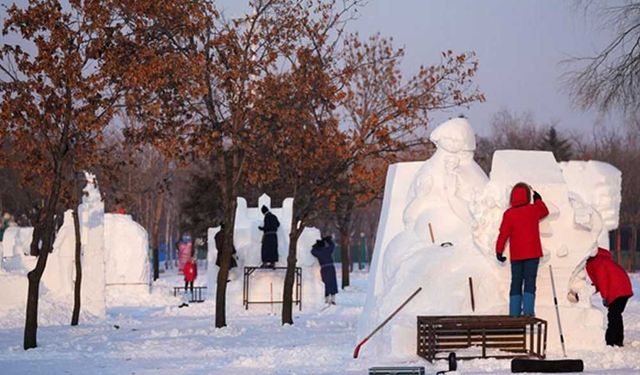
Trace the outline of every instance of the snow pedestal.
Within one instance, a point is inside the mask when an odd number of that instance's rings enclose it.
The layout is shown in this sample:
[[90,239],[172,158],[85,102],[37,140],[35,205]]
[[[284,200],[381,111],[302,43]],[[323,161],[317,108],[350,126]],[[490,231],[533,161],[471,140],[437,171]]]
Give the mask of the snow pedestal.
[[[243,270],[245,266],[261,266],[261,248],[262,232],[257,228],[263,224],[264,216],[259,209],[264,205],[278,218],[280,225],[277,232],[278,240],[278,267],[286,267],[292,216],[293,198],[285,198],[281,208],[272,208],[269,196],[264,194],[259,198],[258,206],[249,208],[244,198],[238,197],[237,202],[233,242],[237,252],[237,259],[238,267],[231,269],[229,279],[226,298],[229,306],[242,306],[243,300]],[[324,285],[321,280],[319,263],[311,254],[311,246],[321,237],[319,229],[305,227],[297,243],[297,266],[302,268],[302,290],[303,308],[309,308],[314,309],[322,306],[324,299]],[[273,300],[278,301],[282,299],[282,293],[285,274],[284,270],[258,270],[250,276],[250,289],[249,300],[269,301]],[[215,244],[215,235],[221,228],[208,228],[208,245],[207,290],[209,299],[215,299],[218,268],[216,262],[218,251]]]
[[[502,216],[509,205],[509,194],[514,184],[522,180],[531,184],[542,196],[551,214],[539,224],[544,255],[538,271],[536,303],[536,315],[549,323],[548,340],[550,350],[559,350],[559,339],[549,275],[549,265],[553,266],[561,317],[568,350],[599,349],[604,345],[603,316],[600,310],[590,305],[590,294],[594,291],[583,272],[585,259],[594,254],[598,241],[603,242],[607,231],[617,226],[620,186],[620,172],[606,163],[593,162],[589,165],[572,162],[560,166],[549,152],[523,151],[498,151],[494,154],[490,180],[473,161],[474,133],[465,119],[454,119],[442,124],[432,132],[431,138],[438,148],[435,154],[425,162],[399,163],[389,168],[371,270],[366,302],[358,327],[358,338],[366,336],[411,294],[419,287],[424,288],[368,345],[364,355],[389,355],[398,359],[411,359],[416,355],[416,315],[507,314],[510,277],[509,263],[501,264],[495,260],[495,245]],[[565,297],[569,289],[579,291],[581,302],[576,305],[570,304]],[[473,279],[475,312],[471,311],[469,276]],[[434,230],[433,241],[429,232],[429,222]],[[450,242],[452,246],[441,247],[444,242]]]
[[85,172],[87,184],[83,190],[85,194],[82,199],[82,203],[78,208],[81,232],[83,278],[81,291],[82,309],[91,314],[104,318],[106,305],[105,292],[105,265],[104,242],[104,205],[95,182],[95,176]]

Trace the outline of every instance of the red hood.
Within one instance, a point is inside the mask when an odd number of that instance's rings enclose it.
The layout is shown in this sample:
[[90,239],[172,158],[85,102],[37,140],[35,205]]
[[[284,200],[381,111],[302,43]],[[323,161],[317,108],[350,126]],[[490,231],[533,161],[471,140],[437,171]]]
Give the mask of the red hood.
[[524,205],[529,203],[529,189],[522,185],[517,185],[512,189],[510,199],[511,207],[515,207]]

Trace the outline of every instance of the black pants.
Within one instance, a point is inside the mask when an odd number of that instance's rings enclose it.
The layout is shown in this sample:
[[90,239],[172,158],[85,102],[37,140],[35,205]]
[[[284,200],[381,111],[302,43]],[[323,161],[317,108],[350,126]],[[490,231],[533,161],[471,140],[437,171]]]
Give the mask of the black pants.
[[624,334],[624,330],[622,314],[626,306],[629,297],[619,297],[609,304],[607,317],[608,319],[608,324],[605,336],[606,344],[610,346],[623,346]]
[[192,281],[190,282],[185,280],[185,292],[186,292],[190,284],[190,290],[193,296],[194,285],[194,282]]

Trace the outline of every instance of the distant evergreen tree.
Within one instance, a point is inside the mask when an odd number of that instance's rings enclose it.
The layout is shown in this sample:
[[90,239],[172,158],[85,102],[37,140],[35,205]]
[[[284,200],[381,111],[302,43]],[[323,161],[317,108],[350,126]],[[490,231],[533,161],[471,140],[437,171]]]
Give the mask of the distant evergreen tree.
[[206,240],[207,236],[207,228],[218,226],[222,215],[222,205],[219,192],[215,190],[214,176],[209,175],[194,174],[189,190],[181,206],[180,228],[182,232],[189,232],[195,238],[200,237]]
[[551,151],[557,161],[567,161],[571,159],[572,155],[572,146],[569,139],[564,139],[559,136],[555,128],[556,127],[551,126],[544,136],[541,142],[538,146],[539,150]]

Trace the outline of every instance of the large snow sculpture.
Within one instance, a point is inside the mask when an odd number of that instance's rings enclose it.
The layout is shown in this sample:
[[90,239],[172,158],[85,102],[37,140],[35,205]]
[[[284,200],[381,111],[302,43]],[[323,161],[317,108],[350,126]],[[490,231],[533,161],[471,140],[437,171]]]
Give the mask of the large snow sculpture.
[[[258,201],[258,206],[249,208],[244,198],[238,197],[233,240],[237,251],[237,258],[238,267],[230,270],[230,278],[231,282],[227,284],[227,299],[231,306],[242,306],[243,285],[242,284],[243,270],[244,266],[258,266],[262,263],[260,250],[261,246],[262,233],[258,228],[263,222],[263,215],[260,210],[263,205],[267,206],[272,213],[277,216],[280,223],[277,233],[279,260],[276,266],[281,267],[286,266],[286,258],[288,254],[289,236],[291,226],[293,199],[289,198],[284,199],[282,208],[272,208],[269,195],[263,194]],[[323,304],[324,288],[320,276],[318,263],[310,253],[311,247],[320,236],[320,231],[315,228],[304,228],[297,244],[297,266],[302,268],[302,289],[303,307],[317,308]],[[258,270],[251,275],[249,295],[250,301],[260,301],[281,300],[283,287],[284,271]],[[214,238],[220,227],[208,229],[208,261],[207,282],[209,298],[215,298],[218,267],[216,263],[218,252]]]
[[[553,264],[568,349],[593,349],[603,346],[602,313],[589,305],[589,289],[580,270],[584,261],[595,250],[598,240],[606,241],[606,231],[617,227],[620,185],[619,171],[605,163],[592,162],[587,166],[569,162],[561,168],[550,152],[522,151],[498,151],[494,154],[490,181],[472,160],[475,144],[473,132],[465,119],[454,119],[442,124],[432,132],[431,137],[438,149],[426,162],[399,163],[389,168],[365,306],[359,323],[358,336],[364,337],[419,286],[424,290],[373,339],[364,353],[388,354],[394,357],[407,359],[415,356],[416,315],[449,315],[472,314],[468,278],[473,278],[475,301],[475,314],[506,314],[510,276],[509,265],[499,264],[495,259],[495,243],[503,212],[508,206],[509,193],[515,182],[526,181],[541,193],[550,210],[550,216],[540,223],[544,256],[538,272],[536,314],[549,322],[549,346],[552,350],[559,347],[550,281],[548,265]],[[571,305],[564,297],[571,287],[583,294],[579,305]],[[434,230],[434,240],[429,233],[429,222]],[[439,246],[448,241],[452,246]]]
[[[550,280],[549,265],[553,268],[567,343],[568,349],[596,349],[604,345],[603,337],[602,314],[599,310],[590,306],[589,299],[586,295],[581,304],[572,306],[565,297],[570,287],[572,277],[583,265],[586,258],[595,253],[598,241],[604,229],[603,221],[595,209],[583,201],[577,206],[575,194],[570,191],[562,170],[550,152],[501,150],[494,153],[490,181],[482,197],[493,196],[482,204],[476,204],[476,211],[479,224],[475,229],[477,246],[489,257],[493,257],[496,237],[502,214],[508,205],[508,197],[511,189],[518,181],[525,181],[541,194],[550,212],[549,216],[540,223],[541,240],[543,251],[538,273],[536,299],[536,316],[548,321],[550,332],[558,332]],[[508,264],[501,267],[503,284],[508,285],[510,275]],[[558,335],[549,334],[549,348],[554,349],[559,348]],[[587,189],[587,185],[579,183]],[[620,192],[620,184],[616,189]],[[487,204],[490,200],[495,203]]]
[[[422,286],[423,290],[394,320],[378,339],[377,350],[402,358],[407,351],[415,354],[415,316],[422,314],[445,314],[452,305],[456,306],[458,312],[470,312],[468,278],[472,276],[476,285],[476,300],[481,295],[491,296],[495,278],[484,274],[481,270],[490,268],[490,263],[475,249],[471,234],[474,221],[468,205],[487,182],[487,176],[473,160],[475,145],[475,136],[467,120],[459,118],[444,122],[432,132],[431,139],[438,148],[432,157],[419,165],[403,163],[390,168],[370,276],[370,281],[366,304],[359,325],[359,337],[370,331],[392,311],[417,287]],[[392,225],[388,217],[398,220],[398,213],[403,207],[402,224],[395,232],[387,232],[382,225]],[[487,296],[483,305],[477,304],[480,311],[488,311],[498,303]],[[403,188],[407,181],[413,181],[409,189]],[[432,241],[429,225],[433,231]]]

